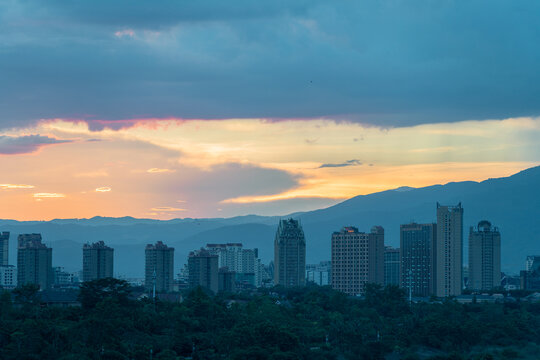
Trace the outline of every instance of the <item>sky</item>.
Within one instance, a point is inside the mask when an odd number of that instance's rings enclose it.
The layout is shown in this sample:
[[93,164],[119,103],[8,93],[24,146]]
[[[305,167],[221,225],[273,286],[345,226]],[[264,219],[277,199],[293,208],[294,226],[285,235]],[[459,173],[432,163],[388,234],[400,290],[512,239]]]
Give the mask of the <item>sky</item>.
[[505,176],[540,164],[540,46],[540,3],[533,1],[472,0],[467,2],[440,0],[321,1],[317,0],[233,1],[70,1],[0,0],[0,202],[0,218],[24,220],[102,216],[129,216],[162,219],[182,217],[225,217],[249,214],[278,215],[330,206],[353,196],[406,186],[416,187]]

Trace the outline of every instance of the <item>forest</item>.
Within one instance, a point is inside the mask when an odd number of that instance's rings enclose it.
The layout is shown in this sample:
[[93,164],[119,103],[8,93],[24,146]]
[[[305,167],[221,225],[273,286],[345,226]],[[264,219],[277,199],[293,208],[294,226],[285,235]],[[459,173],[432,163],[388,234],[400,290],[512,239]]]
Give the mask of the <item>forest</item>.
[[124,280],[102,279],[82,284],[78,297],[81,306],[65,307],[42,306],[37,288],[28,285],[0,295],[0,359],[236,359],[276,360],[297,359],[341,359],[436,360],[537,359],[540,352],[540,303],[514,302],[460,304],[452,299],[425,303],[409,303],[403,290],[393,286],[384,287],[368,283],[364,298],[349,297],[328,287],[311,286],[289,289],[281,288],[261,289],[249,293],[212,295],[200,288],[186,292],[181,303],[132,298],[130,286]]

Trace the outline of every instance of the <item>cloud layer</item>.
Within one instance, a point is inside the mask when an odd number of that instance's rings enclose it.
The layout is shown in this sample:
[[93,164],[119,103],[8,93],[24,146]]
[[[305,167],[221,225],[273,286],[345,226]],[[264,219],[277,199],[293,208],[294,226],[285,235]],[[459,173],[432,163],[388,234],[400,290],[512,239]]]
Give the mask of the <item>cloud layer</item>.
[[31,153],[36,151],[43,146],[71,142],[68,140],[61,140],[49,137],[48,136],[36,135],[10,136],[0,135],[0,154],[9,155]]
[[157,4],[147,1],[5,1],[0,1],[0,68],[2,72],[0,91],[0,127],[24,126],[37,120],[54,118],[85,119],[96,130],[106,127],[120,128],[132,125],[129,119],[174,117],[184,119],[262,118],[279,119],[324,117],[386,126],[472,119],[500,118],[540,114],[540,72],[536,71],[540,58],[540,3],[536,1],[477,0],[460,2],[419,0],[345,1],[235,1],[164,1]]

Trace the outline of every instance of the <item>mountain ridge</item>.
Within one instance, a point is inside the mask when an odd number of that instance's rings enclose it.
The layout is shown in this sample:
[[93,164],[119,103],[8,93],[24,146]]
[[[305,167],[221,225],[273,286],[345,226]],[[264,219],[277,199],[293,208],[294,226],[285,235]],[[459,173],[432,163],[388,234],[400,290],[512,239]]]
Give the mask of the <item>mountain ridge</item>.
[[[462,203],[464,208],[464,254],[467,258],[468,228],[485,219],[500,229],[502,235],[503,271],[518,272],[523,266],[525,256],[540,252],[540,208],[540,166],[536,166],[506,177],[488,179],[478,182],[474,181],[452,182],[417,188],[403,187],[350,198],[330,207],[280,216],[245,215],[228,218],[189,218],[165,220],[139,219],[127,216],[114,218],[96,216],[88,219],[56,219],[49,221],[30,221],[0,220],[0,231],[11,231],[10,249],[15,249],[16,233],[41,232],[46,243],[53,247],[53,264],[74,271],[82,267],[82,244],[101,240],[118,249],[115,253],[115,270],[127,276],[142,276],[145,244],[161,240],[176,248],[176,266],[178,270],[189,252],[209,242],[244,242],[245,246],[258,247],[261,258],[267,263],[273,258],[273,234],[280,218],[294,217],[301,220],[307,240],[307,259],[309,263],[330,259],[330,237],[332,232],[349,225],[357,226],[360,231],[368,231],[374,225],[382,225],[385,229],[385,244],[399,247],[399,225],[414,220],[418,222],[436,222],[436,202],[446,205]],[[10,262],[15,263],[15,251],[10,250]],[[58,249],[55,244],[64,246]]]

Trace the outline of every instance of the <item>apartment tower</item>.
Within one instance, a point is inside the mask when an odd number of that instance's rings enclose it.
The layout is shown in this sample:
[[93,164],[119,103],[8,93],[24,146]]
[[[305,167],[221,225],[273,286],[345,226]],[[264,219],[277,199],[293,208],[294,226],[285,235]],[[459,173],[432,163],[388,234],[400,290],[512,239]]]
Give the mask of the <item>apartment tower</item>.
[[463,287],[462,280],[463,254],[463,209],[460,202],[457,206],[443,206],[437,203],[437,233],[435,249],[435,294],[440,297],[455,296],[460,295]]
[[366,283],[373,283],[384,284],[384,229],[379,226],[374,226],[369,233],[359,232],[357,228],[351,226],[345,227],[339,232],[334,232],[331,239],[332,245],[332,288],[350,295],[360,295],[364,293],[364,287]]
[[291,219],[285,220],[280,220],[274,243],[274,281],[275,285],[281,285],[286,287],[305,286],[305,272],[306,264],[305,260],[306,250],[306,243],[304,233],[299,221]]
[[36,284],[43,290],[51,287],[53,283],[54,277],[52,266],[52,249],[43,244],[41,234],[21,234],[18,236],[17,267],[17,283],[19,287],[26,284]]
[[435,244],[437,233],[437,224],[420,224],[412,223],[400,225],[400,260],[401,264],[400,281],[400,286],[407,290],[408,295],[425,297],[434,294]]
[[501,280],[501,238],[500,233],[497,227],[492,227],[489,221],[484,220],[479,222],[477,228],[470,227],[469,236],[469,288],[473,290],[490,290],[496,287],[500,286]]
[[1,232],[0,235],[0,266],[7,266],[9,261],[9,243],[10,233],[8,232]]
[[390,246],[385,246],[384,255],[384,285],[400,285],[400,250],[398,247],[397,249]]
[[105,245],[104,241],[101,241],[91,244],[85,244],[83,247],[83,281],[90,281],[105,278],[113,277],[113,265],[114,249]]
[[[218,255],[213,254],[209,251],[205,249],[191,252],[188,258],[188,266],[189,272],[188,283],[190,288],[200,286],[210,290],[215,293],[217,293],[219,289],[219,259]],[[229,273],[233,272],[224,267],[222,271]],[[231,289],[223,289],[227,291]]]
[[155,245],[148,244],[145,249],[145,286],[148,291],[153,291],[154,285],[155,283],[155,290],[160,293],[165,292],[169,292],[173,290],[174,276],[174,248],[166,246],[162,241],[158,241]]

